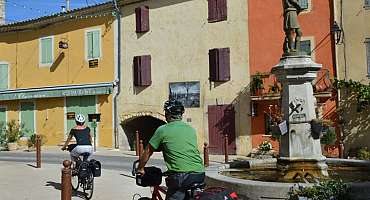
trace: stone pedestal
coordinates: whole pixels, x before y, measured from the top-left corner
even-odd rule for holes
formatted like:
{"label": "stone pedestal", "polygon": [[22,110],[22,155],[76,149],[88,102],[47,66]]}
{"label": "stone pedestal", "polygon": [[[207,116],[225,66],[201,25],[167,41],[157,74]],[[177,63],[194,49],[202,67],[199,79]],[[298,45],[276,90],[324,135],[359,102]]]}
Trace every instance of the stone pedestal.
{"label": "stone pedestal", "polygon": [[287,121],[288,127],[288,133],[282,135],[280,143],[280,157],[278,160],[278,166],[286,178],[292,178],[296,173],[304,171],[303,175],[310,174],[314,176],[328,176],[327,171],[327,166],[325,162],[326,157],[322,156],[320,140],[312,138],[310,121],[316,118],[315,109],[316,100],[313,94],[313,89],[311,82],[317,77],[317,72],[321,69],[321,65],[313,62],[310,56],[304,55],[297,56],[288,56],[281,58],[280,63],[273,68],[272,72],[282,84],[283,89],[281,106],[284,115],[283,119]]}

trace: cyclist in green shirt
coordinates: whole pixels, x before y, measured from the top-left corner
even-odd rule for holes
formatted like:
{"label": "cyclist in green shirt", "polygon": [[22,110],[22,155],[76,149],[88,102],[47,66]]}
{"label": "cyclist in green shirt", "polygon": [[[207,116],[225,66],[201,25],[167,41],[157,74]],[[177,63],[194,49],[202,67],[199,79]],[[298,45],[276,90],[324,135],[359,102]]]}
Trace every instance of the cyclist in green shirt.
{"label": "cyclist in green shirt", "polygon": [[194,183],[203,183],[205,176],[203,164],[197,145],[197,137],[195,129],[182,121],[182,116],[184,112],[184,107],[181,102],[174,100],[167,100],[164,105],[165,116],[168,123],[159,127],[155,132],[149,143],[140,158],[138,169],[138,173],[144,174],[144,167],[147,162],[154,151],[161,150],[167,167],[169,176],[166,179],[166,184],[168,188],[166,195],[166,200],[181,200],[185,199],[187,189]]}

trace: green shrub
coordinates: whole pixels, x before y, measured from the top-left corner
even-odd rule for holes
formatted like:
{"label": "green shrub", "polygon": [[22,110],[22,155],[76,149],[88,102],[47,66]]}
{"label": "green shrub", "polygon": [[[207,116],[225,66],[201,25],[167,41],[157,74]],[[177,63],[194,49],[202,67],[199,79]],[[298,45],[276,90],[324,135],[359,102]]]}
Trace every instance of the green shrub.
{"label": "green shrub", "polygon": [[362,147],[358,150],[357,154],[357,158],[361,160],[370,160],[370,153],[367,148],[368,147]]}
{"label": "green shrub", "polygon": [[7,123],[7,128],[4,130],[5,140],[6,143],[12,143],[17,142],[19,138],[23,135],[22,132],[22,128],[25,126],[22,124],[20,124],[15,121],[17,120],[12,120]]}
{"label": "green shrub", "polygon": [[338,180],[328,180],[330,181],[325,181],[311,187],[304,187],[300,185],[291,188],[288,194],[289,195],[288,200],[299,200],[299,197],[306,197],[313,200],[349,200],[348,194],[349,188],[349,186],[341,181],[342,180],[336,181]]}
{"label": "green shrub", "polygon": [[333,127],[329,127],[328,129],[323,135],[320,140],[321,144],[330,145],[328,144],[333,144],[335,143],[337,138],[336,139],[336,135],[335,128]]}
{"label": "green shrub", "polygon": [[258,149],[263,152],[267,152],[271,150],[272,150],[272,144],[268,141],[266,140],[264,141],[260,144]]}
{"label": "green shrub", "polygon": [[[28,140],[27,143],[29,148],[30,147],[35,147],[36,142],[36,138],[37,134],[32,134]],[[47,141],[46,136],[41,134],[39,134],[41,141],[41,146],[45,144]]]}

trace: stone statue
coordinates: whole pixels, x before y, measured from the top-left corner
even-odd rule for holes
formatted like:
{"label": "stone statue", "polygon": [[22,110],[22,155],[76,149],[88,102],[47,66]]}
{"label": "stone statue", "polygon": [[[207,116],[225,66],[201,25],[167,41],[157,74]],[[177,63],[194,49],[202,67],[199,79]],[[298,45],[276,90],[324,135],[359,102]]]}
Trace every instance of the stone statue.
{"label": "stone statue", "polygon": [[[303,10],[299,4],[298,1],[300,0],[282,0],[284,11],[283,15],[284,15],[284,25],[285,38],[283,47],[284,53],[289,55],[297,53],[301,52],[300,51],[300,42],[302,34],[299,23],[297,17],[302,10]],[[293,37],[295,33],[295,39]],[[294,46],[294,42],[295,40],[295,45]]]}

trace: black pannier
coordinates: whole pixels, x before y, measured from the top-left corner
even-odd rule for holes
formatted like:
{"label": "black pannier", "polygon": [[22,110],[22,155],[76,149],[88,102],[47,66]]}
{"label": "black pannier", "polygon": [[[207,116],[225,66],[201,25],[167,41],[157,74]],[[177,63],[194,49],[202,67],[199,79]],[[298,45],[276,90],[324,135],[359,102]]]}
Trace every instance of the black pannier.
{"label": "black pannier", "polygon": [[89,163],[85,162],[81,162],[78,167],[79,168],[78,172],[78,176],[82,179],[87,178],[89,175],[90,172],[89,169],[90,171],[89,167],[90,169]]}
{"label": "black pannier", "polygon": [[100,177],[101,175],[101,163],[98,161],[94,159],[91,159],[90,162],[90,168],[92,172],[94,177]]}
{"label": "black pannier", "polygon": [[143,175],[136,175],[136,184],[143,187],[152,186],[157,186],[161,184],[162,182],[162,173],[161,169],[153,166],[154,167],[146,167],[144,168],[145,174]]}

